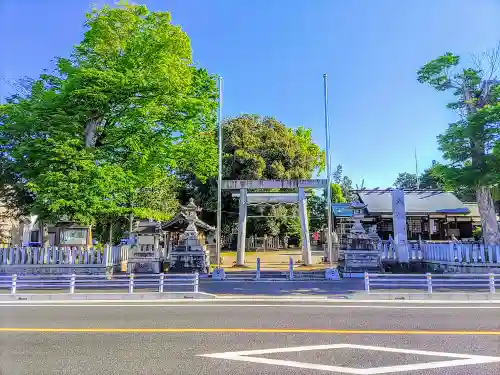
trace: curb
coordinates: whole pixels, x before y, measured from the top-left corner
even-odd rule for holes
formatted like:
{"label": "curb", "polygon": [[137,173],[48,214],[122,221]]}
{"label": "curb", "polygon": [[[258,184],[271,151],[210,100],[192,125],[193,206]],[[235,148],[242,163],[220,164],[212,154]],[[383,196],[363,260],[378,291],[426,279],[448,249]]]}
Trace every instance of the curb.
{"label": "curb", "polygon": [[364,300],[315,298],[220,298],[216,299],[210,298],[169,298],[147,299],[97,299],[67,299],[45,300],[6,300],[0,301],[0,307],[15,305],[22,306],[23,304],[30,305],[36,305],[59,304],[63,305],[68,303],[76,305],[90,303],[96,303],[111,304],[114,302],[127,302],[132,305],[151,304],[171,303],[176,305],[183,304],[188,305],[192,303],[199,304],[205,304],[209,306],[217,306],[219,301],[223,303],[240,302],[267,302],[282,303],[287,302],[296,303],[300,302],[309,303],[318,303],[318,306],[352,305],[354,307],[361,305],[387,306],[392,305],[395,309],[400,305],[403,309],[407,305],[433,305],[437,307],[440,305],[447,305],[456,306],[463,305],[488,306],[500,308],[500,300],[456,300],[452,301],[448,300]]}
{"label": "curb", "polygon": [[5,302],[36,301],[121,301],[125,300],[130,301],[150,301],[173,300],[194,300],[212,300],[216,298],[216,295],[202,292],[169,292],[165,293],[81,293],[70,294],[66,293],[40,294],[32,294],[0,295],[0,303]]}

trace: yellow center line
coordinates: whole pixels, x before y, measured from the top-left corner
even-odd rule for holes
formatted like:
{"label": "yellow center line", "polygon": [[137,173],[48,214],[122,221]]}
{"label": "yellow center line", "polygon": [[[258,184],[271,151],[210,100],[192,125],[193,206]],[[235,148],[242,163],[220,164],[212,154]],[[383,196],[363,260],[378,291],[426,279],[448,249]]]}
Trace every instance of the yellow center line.
{"label": "yellow center line", "polygon": [[139,334],[146,333],[292,333],[315,334],[357,334],[380,335],[483,335],[500,336],[500,331],[492,331],[442,330],[361,330],[339,329],[305,329],[283,328],[21,328],[5,327],[0,329],[0,333],[13,332],[19,333],[23,332],[30,333],[135,333]]}

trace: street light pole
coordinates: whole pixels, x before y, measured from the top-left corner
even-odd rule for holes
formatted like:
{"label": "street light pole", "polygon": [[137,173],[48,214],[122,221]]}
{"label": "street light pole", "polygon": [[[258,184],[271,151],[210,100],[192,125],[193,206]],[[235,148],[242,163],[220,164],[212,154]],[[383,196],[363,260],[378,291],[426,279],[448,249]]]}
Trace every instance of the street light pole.
{"label": "street light pole", "polygon": [[218,114],[217,120],[218,130],[218,173],[217,196],[217,216],[216,239],[216,246],[217,260],[218,270],[221,266],[220,262],[221,252],[221,229],[222,207],[222,152],[223,152],[222,147],[223,136],[222,131],[222,78],[220,75],[218,78],[219,93]]}
{"label": "street light pole", "polygon": [[327,240],[330,268],[331,270],[333,267],[333,257],[332,234],[332,213],[331,180],[330,155],[329,151],[330,143],[329,121],[328,116],[328,101],[327,78],[327,74],[323,74],[324,82],[324,114],[326,142],[326,158],[327,180],[327,221],[328,225]]}

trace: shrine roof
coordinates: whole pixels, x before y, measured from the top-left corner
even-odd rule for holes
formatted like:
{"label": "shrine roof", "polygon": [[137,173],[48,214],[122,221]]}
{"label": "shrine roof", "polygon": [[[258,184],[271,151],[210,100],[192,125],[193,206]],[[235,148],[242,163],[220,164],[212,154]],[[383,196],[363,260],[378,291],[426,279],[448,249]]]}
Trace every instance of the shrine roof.
{"label": "shrine roof", "polygon": [[162,224],[161,227],[163,231],[176,232],[185,230],[186,229],[191,219],[193,221],[197,229],[200,229],[206,232],[214,232],[216,229],[203,221],[196,217],[194,218],[190,217],[186,212],[179,213],[173,218],[169,221]]}
{"label": "shrine roof", "polygon": [[159,223],[155,221],[144,220],[140,220],[138,225],[136,229],[135,228],[134,233],[139,234],[152,234],[157,233]]}
{"label": "shrine roof", "polygon": [[[453,193],[436,191],[405,191],[405,206],[407,214],[429,214],[434,213],[463,215],[471,212]],[[380,213],[378,214],[392,213],[392,196],[391,191],[373,191],[368,190],[367,192],[359,191],[357,193],[361,201],[367,205],[367,210],[369,214]]]}

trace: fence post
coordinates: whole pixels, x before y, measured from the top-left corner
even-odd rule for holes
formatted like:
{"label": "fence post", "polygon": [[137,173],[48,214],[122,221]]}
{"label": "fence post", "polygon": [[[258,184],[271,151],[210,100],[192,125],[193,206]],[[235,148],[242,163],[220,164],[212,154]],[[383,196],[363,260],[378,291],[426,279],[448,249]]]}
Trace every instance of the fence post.
{"label": "fence post", "polygon": [[260,276],[261,265],[260,261],[260,257],[257,257],[256,260],[256,280],[259,280],[261,275]]}
{"label": "fence post", "polygon": [[75,290],[75,282],[76,276],[74,273],[71,275],[70,284],[70,293],[73,294],[74,294]]}
{"label": "fence post", "polygon": [[133,273],[129,275],[129,288],[128,293],[133,293],[134,289],[134,275]]}
{"label": "fence post", "polygon": [[432,282],[432,277],[431,273],[426,273],[427,287],[427,289],[428,293],[432,294],[433,293]]}
{"label": "fence post", "polygon": [[290,257],[289,262],[289,280],[293,280],[294,279],[294,275],[293,266],[294,265],[293,261],[293,257]]}
{"label": "fence post", "polygon": [[368,272],[366,272],[364,273],[364,277],[365,291],[368,293],[370,293],[370,285],[369,276]]}
{"label": "fence post", "polygon": [[165,277],[164,273],[162,273],[160,274],[159,289],[159,293],[163,293],[164,291],[164,275]]}
{"label": "fence post", "polygon": [[197,272],[195,272],[194,289],[194,293],[198,293],[199,289],[199,273]]}
{"label": "fence post", "polygon": [[16,294],[17,286],[17,274],[13,274],[12,277],[11,290],[11,294]]}
{"label": "fence post", "polygon": [[494,294],[496,292],[495,287],[495,277],[494,273],[490,273],[489,276],[489,285],[490,293]]}

